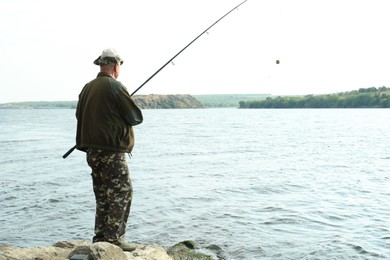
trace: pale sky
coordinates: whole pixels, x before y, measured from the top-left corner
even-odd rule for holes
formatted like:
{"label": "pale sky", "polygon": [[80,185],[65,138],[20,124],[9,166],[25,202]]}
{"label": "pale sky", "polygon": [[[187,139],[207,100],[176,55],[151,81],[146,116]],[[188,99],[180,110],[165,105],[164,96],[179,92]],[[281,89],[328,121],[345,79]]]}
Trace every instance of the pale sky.
{"label": "pale sky", "polygon": [[[389,34],[390,16],[390,2],[386,0],[250,0],[222,20],[174,60],[175,65],[168,65],[136,94],[258,94],[265,93],[277,95],[325,94],[371,87],[390,86],[390,38]],[[104,48],[115,48],[124,60],[119,79],[132,92],[167,61],[204,30],[243,0],[113,0],[109,1],[93,0],[0,0],[0,47],[1,53],[0,102],[76,100],[83,86],[97,75],[99,68],[92,63],[101,53]]]}

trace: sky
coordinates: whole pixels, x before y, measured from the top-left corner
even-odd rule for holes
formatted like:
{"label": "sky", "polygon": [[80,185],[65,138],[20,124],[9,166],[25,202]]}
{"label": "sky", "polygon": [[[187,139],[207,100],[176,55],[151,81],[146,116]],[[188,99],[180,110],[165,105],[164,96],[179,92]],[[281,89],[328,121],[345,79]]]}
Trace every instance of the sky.
{"label": "sky", "polygon": [[[287,95],[326,94],[355,90],[360,88],[390,86],[390,37],[388,27],[390,21],[388,0],[249,0],[218,23],[190,46],[143,87],[136,94],[258,94]],[[85,84],[97,76],[100,68],[92,63],[105,48],[115,48],[124,60],[119,79],[131,93],[185,46],[208,27],[243,0],[113,0],[109,1],[93,0],[0,0],[0,49],[1,53],[0,72],[0,103],[27,101],[74,101]]]}

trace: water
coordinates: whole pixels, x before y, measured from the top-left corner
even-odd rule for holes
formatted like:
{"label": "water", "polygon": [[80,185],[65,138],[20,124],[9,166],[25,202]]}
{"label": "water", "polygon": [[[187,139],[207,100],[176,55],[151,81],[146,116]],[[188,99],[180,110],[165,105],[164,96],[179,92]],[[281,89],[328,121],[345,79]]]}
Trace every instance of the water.
{"label": "water", "polygon": [[[202,250],[212,253],[219,259],[390,259],[390,223],[389,216],[390,176],[388,172],[390,160],[390,110],[371,109],[345,110],[267,110],[202,109],[198,110],[144,110],[145,123],[136,127],[136,147],[129,162],[135,193],[126,239],[135,242],[170,246],[181,241],[191,239],[196,241]],[[74,110],[0,110],[0,206],[0,245],[6,243],[18,246],[42,246],[65,240],[90,240],[93,235],[94,213],[94,199],[89,169],[82,152],[76,151],[63,161],[62,156],[74,144],[75,126]]]}

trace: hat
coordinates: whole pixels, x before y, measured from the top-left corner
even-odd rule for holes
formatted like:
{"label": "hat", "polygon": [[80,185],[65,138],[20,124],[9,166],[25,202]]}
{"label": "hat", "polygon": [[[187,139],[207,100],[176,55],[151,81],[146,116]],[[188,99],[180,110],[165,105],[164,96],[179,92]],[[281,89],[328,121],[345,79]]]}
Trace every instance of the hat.
{"label": "hat", "polygon": [[123,61],[115,49],[109,48],[111,49],[104,49],[102,53],[94,62],[95,65],[104,65],[112,63],[119,63],[121,66],[123,63]]}

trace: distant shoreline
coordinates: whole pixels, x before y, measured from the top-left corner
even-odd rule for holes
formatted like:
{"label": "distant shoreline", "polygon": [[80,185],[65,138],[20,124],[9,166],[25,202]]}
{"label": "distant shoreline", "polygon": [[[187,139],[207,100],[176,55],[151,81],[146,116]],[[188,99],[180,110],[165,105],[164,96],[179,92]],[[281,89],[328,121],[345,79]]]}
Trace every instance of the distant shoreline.
{"label": "distant shoreline", "polygon": [[[330,94],[315,95],[295,96],[273,96],[269,94],[222,94],[200,95],[158,95],[154,94],[148,95],[137,95],[133,97],[138,106],[144,109],[187,109],[210,108],[225,108],[256,109],[311,109],[320,108],[324,109],[337,108],[341,109],[346,108],[390,108],[390,89],[384,86],[379,88],[372,87],[370,88],[360,88],[359,90]],[[77,101],[28,101],[26,102],[16,102],[0,104],[0,109],[76,109],[77,105]]]}
{"label": "distant shoreline", "polygon": [[[261,100],[272,95],[266,94],[225,94],[203,95],[158,95],[152,94],[150,95],[137,95],[133,97],[136,103],[143,109],[161,109],[202,108],[225,107],[233,107],[238,108],[240,101]],[[75,109],[77,106],[77,101],[26,101],[24,102],[13,102],[0,104],[0,109]]]}

